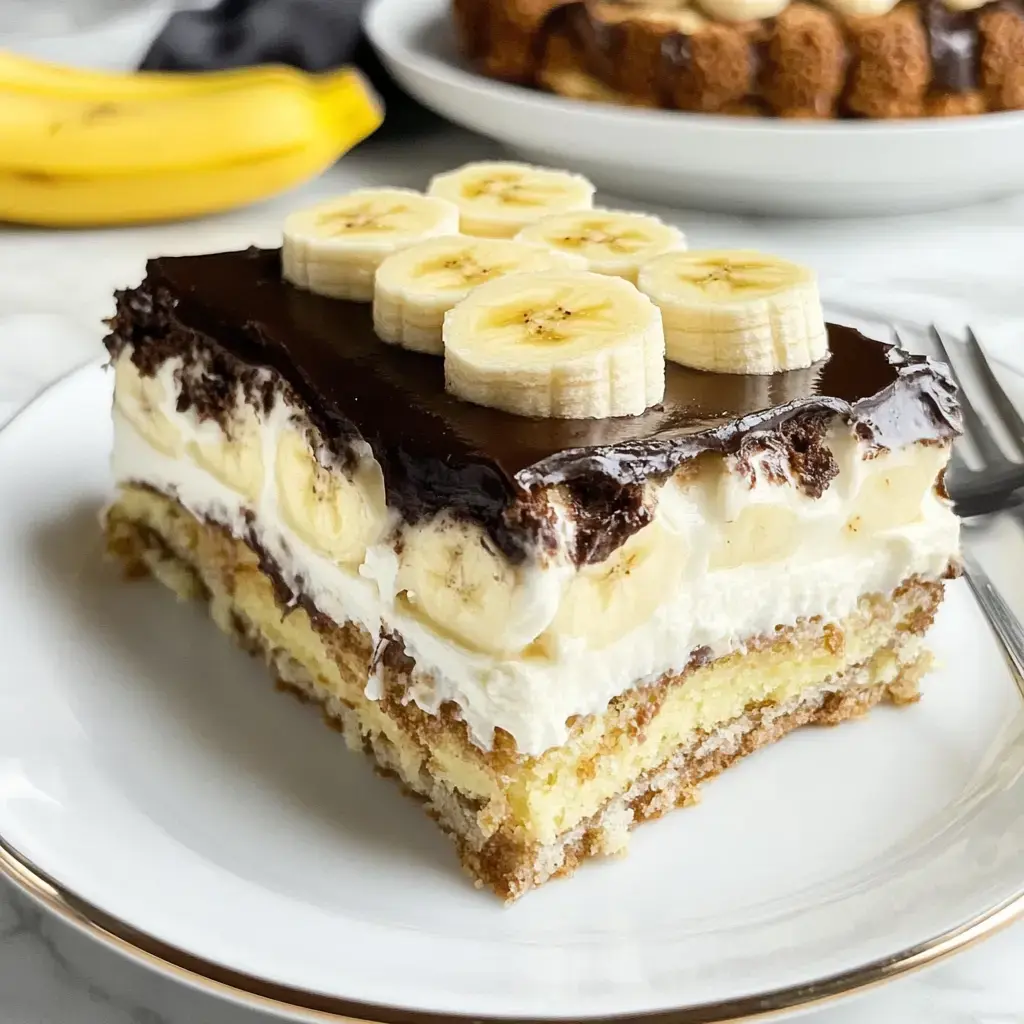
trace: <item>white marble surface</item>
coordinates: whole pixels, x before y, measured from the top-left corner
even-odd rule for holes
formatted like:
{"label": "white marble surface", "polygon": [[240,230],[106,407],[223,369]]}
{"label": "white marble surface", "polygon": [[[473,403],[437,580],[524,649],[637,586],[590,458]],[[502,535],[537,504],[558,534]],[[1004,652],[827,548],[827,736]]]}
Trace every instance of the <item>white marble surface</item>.
{"label": "white marble surface", "polygon": [[[57,375],[100,354],[101,319],[110,313],[112,289],[139,279],[145,256],[277,243],[282,212],[313,197],[372,182],[421,186],[432,172],[493,151],[487,144],[453,131],[408,145],[378,143],[358,149],[324,178],[299,192],[253,209],[193,223],[111,231],[67,232],[0,230],[0,424]],[[693,246],[760,246],[810,263],[819,269],[826,295],[894,318],[931,319],[954,326],[971,320],[987,344],[1005,360],[1024,369],[1024,299],[1019,272],[1024,265],[1024,196],[1017,200],[941,215],[866,222],[779,222],[660,211],[683,226]],[[0,882],[0,1024],[255,1024],[272,1018],[215,1000],[129,963],[40,912]],[[1024,926],[1022,922],[978,947],[929,970],[810,1016],[821,1024],[1005,1024],[1024,1021]],[[54,320],[60,323],[63,345],[52,344]]]}

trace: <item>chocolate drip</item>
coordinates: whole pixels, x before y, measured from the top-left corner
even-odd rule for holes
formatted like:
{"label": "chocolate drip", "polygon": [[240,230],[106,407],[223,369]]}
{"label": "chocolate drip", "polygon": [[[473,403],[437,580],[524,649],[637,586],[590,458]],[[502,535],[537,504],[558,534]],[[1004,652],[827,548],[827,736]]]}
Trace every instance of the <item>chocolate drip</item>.
{"label": "chocolate drip", "polygon": [[928,0],[922,6],[922,16],[927,36],[932,67],[932,90],[960,93],[975,91],[979,86],[981,42],[976,11],[953,12],[940,0]]}
{"label": "chocolate drip", "polygon": [[812,441],[822,414],[843,416],[871,443],[885,447],[949,438],[961,429],[954,386],[945,368],[842,327],[830,326],[831,358],[807,370],[768,376],[713,375],[668,364],[664,402],[640,416],[581,421],[528,419],[462,402],[444,391],[443,360],[381,343],[373,333],[371,306],[327,299],[294,288],[282,281],[277,250],[150,260],[143,285],[118,295],[118,311],[105,344],[114,356],[129,343],[139,371],[151,375],[167,357],[182,356],[197,368],[182,375],[182,402],[206,418],[223,416],[224,404],[239,383],[264,406],[276,387],[304,406],[327,447],[344,463],[354,438],[364,437],[383,469],[388,499],[411,522],[447,510],[481,523],[507,557],[519,560],[534,543],[550,549],[554,526],[542,488],[563,485],[571,502],[584,512],[577,554],[581,562],[599,561],[650,519],[641,487],[648,478],[661,479],[703,452],[736,453],[750,435],[768,432],[791,453],[811,492],[826,484],[830,468]]}

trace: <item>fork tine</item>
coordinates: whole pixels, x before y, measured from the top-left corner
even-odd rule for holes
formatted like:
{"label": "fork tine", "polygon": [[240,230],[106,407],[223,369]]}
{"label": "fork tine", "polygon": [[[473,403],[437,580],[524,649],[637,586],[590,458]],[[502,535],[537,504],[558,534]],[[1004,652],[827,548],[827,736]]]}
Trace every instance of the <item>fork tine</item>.
{"label": "fork tine", "polygon": [[1010,461],[1003,452],[969,399],[960,379],[943,338],[935,325],[930,325],[929,330],[930,336],[939,349],[960,391],[959,401],[967,434],[977,453],[989,466],[1006,465]]}
{"label": "fork tine", "polygon": [[985,353],[973,330],[967,327],[967,346],[973,361],[984,381],[991,400],[1020,453],[1024,455],[1024,420],[1019,413],[999,382]]}

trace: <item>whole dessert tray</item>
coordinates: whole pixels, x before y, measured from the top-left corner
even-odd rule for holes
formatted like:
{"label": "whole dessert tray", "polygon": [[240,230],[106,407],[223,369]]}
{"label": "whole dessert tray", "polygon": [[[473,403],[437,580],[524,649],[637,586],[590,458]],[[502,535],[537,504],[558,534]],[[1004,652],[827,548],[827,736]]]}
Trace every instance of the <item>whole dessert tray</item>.
{"label": "whole dessert tray", "polygon": [[482,73],[504,81],[537,86],[571,98],[749,117],[821,118],[906,118],[960,116],[1024,108],[1024,9],[1001,0],[826,0],[822,4],[795,0],[531,0],[452,0],[452,15],[463,55]]}
{"label": "whole dessert tray", "polygon": [[1018,193],[1024,178],[1024,21],[1017,6],[994,2],[971,10],[952,10],[938,0],[904,2],[878,11],[853,11],[853,3],[706,0],[706,4],[585,2],[450,0],[374,0],[366,14],[367,32],[389,70],[417,99],[452,121],[501,143],[530,163],[572,167],[609,192],[667,204],[744,213],[847,217],[937,210]]}

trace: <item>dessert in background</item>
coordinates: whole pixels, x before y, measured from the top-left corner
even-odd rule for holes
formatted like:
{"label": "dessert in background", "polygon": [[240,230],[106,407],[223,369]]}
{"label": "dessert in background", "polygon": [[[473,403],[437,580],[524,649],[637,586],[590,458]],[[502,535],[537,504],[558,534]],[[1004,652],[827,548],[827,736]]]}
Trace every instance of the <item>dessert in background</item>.
{"label": "dessert in background", "polygon": [[[958,566],[959,527],[941,484],[960,413],[945,368],[824,321],[813,272],[762,252],[686,250],[683,236],[652,218],[591,210],[592,190],[576,177],[515,164],[466,167],[444,177],[443,197],[376,189],[290,217],[282,249],[151,259],[143,283],[120,293],[107,344],[115,370],[113,467],[118,490],[104,518],[109,548],[134,575],[152,574],[181,596],[204,599],[221,629],[264,658],[280,684],[318,702],[350,744],[424,800],[475,881],[510,901],[589,858],[624,851],[632,827],[695,800],[699,783],[802,724],[843,722],[882,701],[913,702],[930,659],[922,639]],[[375,287],[359,301],[334,298],[340,283],[371,279]],[[288,272],[295,245],[316,274]],[[449,227],[453,210],[462,234],[424,237]],[[517,239],[489,237],[517,221]]]}
{"label": "dessert in background", "polygon": [[798,118],[914,118],[1024,109],[1024,9],[998,0],[820,0],[571,0],[452,0],[452,14],[463,54],[482,74],[579,99],[729,115]]}

